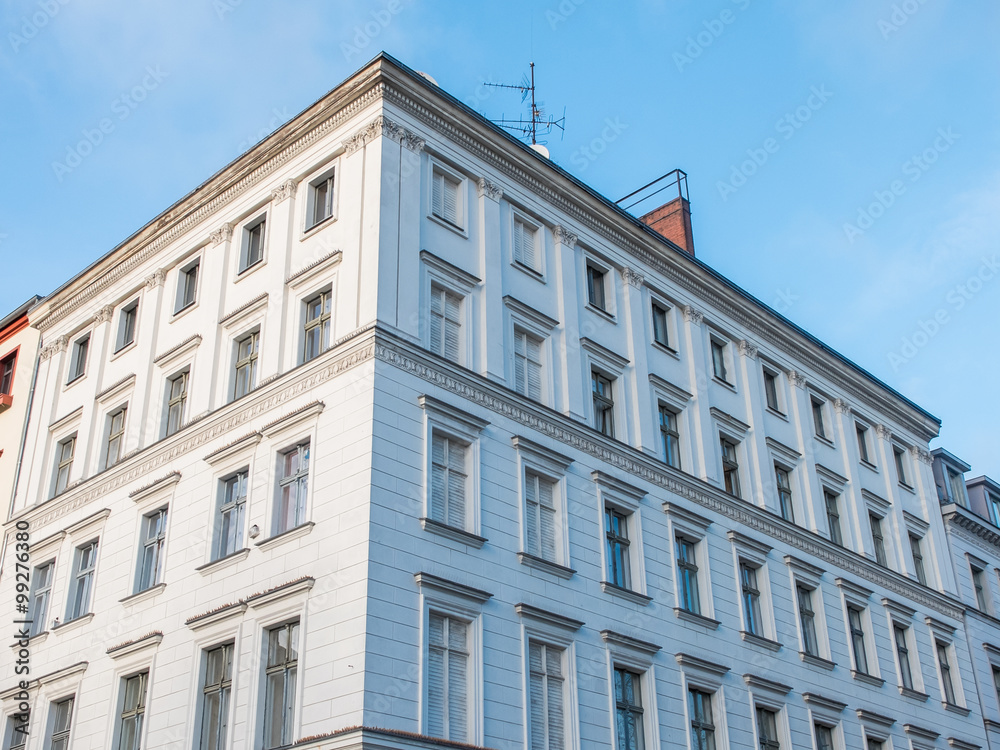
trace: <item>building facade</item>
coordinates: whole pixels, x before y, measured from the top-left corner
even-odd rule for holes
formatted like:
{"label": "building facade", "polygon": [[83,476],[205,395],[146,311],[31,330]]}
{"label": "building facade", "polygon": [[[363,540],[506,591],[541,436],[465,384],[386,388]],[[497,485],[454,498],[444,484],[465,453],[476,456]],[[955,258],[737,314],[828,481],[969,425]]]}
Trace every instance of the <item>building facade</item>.
{"label": "building facade", "polygon": [[20,451],[31,398],[34,372],[40,340],[39,332],[29,326],[28,311],[41,298],[33,297],[0,320],[0,496],[8,513],[21,456]]}
{"label": "building facade", "polygon": [[[949,547],[951,520],[942,512],[929,444],[940,428],[935,418],[754,299],[683,250],[388,56],[381,56],[39,304],[28,317],[43,339],[23,464],[6,530],[7,548],[28,534],[30,639],[12,654],[30,661],[30,681],[2,692],[6,747],[138,748],[425,747],[468,745],[501,748],[960,748],[984,747],[1000,708],[980,680],[989,649],[970,650],[968,598]],[[2,580],[5,601],[15,601],[17,583],[8,572]]]}

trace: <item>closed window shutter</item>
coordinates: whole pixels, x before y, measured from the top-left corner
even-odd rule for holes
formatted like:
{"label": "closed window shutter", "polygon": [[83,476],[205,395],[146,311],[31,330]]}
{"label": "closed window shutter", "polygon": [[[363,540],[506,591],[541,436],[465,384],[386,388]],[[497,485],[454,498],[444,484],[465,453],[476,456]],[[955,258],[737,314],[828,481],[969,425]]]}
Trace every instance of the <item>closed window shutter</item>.
{"label": "closed window shutter", "polygon": [[445,641],[446,618],[432,613],[429,619],[429,651],[427,701],[428,705],[428,724],[427,733],[434,737],[446,738],[445,725],[446,678],[445,663],[446,654]]}
{"label": "closed window shutter", "polygon": [[543,672],[543,648],[541,644],[531,642],[529,646],[530,696],[530,750],[547,750],[546,733],[547,716],[545,676]]}
{"label": "closed window shutter", "polygon": [[457,183],[442,177],[443,195],[443,218],[455,225],[459,224],[458,208],[459,192],[459,187]]}
{"label": "closed window shutter", "polygon": [[445,292],[441,289],[432,286],[431,295],[430,338],[430,342],[432,351],[437,354],[443,354],[443,329],[444,303],[443,299]]}
{"label": "closed window shutter", "polygon": [[448,462],[448,484],[447,523],[458,528],[464,529],[466,525],[466,500],[465,447],[449,439],[447,443]]}
{"label": "closed window shutter", "polygon": [[550,750],[561,750],[564,746],[564,734],[563,729],[564,719],[563,696],[563,681],[561,669],[562,651],[546,646],[545,650],[546,654],[548,717],[549,741],[548,746]]}
{"label": "closed window shutter", "polygon": [[529,658],[530,744],[531,750],[562,750],[564,746],[564,710],[562,664],[562,650],[543,644],[532,642],[529,646]]}
{"label": "closed window shutter", "polygon": [[432,213],[437,216],[444,218],[444,176],[436,171],[433,175],[432,188]]}
{"label": "closed window shutter", "polygon": [[526,368],[527,372],[527,390],[526,395],[533,400],[541,400],[541,346],[539,340],[526,336],[527,354]]}
{"label": "closed window shutter", "polygon": [[444,292],[444,345],[443,356],[458,363],[460,354],[461,300],[457,295]]}
{"label": "closed window shutter", "polygon": [[519,262],[531,268],[535,268],[535,244],[534,240],[535,234],[534,230],[525,223],[519,220],[514,220],[514,227],[513,239],[514,251],[514,259]]}
{"label": "closed window shutter", "polygon": [[523,395],[527,395],[527,355],[526,351],[527,343],[527,337],[525,333],[515,330],[515,390]]}
{"label": "closed window shutter", "polygon": [[459,742],[467,741],[468,732],[468,674],[467,624],[449,618],[448,623],[449,660],[448,667],[448,739]]}
{"label": "closed window shutter", "polygon": [[543,479],[538,478],[540,525],[540,556],[547,560],[555,561],[556,557],[555,539],[556,535],[555,522],[555,510],[553,500],[553,484]]}
{"label": "closed window shutter", "polygon": [[526,527],[526,545],[529,553],[537,556],[540,552],[539,538],[538,499],[538,477],[531,473],[526,473],[525,477]]}
{"label": "closed window shutter", "polygon": [[447,521],[447,492],[448,470],[446,461],[447,447],[447,439],[435,434],[432,439],[432,463],[430,515],[431,519],[443,523]]}

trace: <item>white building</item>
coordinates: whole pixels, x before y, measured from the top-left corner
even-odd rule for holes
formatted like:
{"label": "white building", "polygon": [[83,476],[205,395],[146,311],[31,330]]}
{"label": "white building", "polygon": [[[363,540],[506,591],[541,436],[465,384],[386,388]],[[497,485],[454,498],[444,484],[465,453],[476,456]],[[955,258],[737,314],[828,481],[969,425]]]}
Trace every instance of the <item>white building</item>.
{"label": "white building", "polygon": [[[106,748],[439,747],[450,741],[496,748],[937,748],[986,746],[982,703],[928,452],[938,421],[415,73],[384,54],[47,298],[29,317],[44,341],[22,472],[6,532],[8,549],[19,524],[30,526],[31,614],[28,750],[45,747]],[[18,688],[2,693],[7,747],[17,747]],[[7,573],[0,598],[15,600],[15,579]]]}

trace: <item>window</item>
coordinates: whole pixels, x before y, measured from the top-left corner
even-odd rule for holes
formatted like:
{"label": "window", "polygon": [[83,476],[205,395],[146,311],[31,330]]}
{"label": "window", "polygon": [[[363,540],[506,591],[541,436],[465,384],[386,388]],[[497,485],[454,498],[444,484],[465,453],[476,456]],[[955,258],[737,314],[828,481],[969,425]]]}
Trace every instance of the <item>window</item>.
{"label": "window", "polygon": [[29,632],[31,636],[36,635],[46,630],[50,598],[55,566],[55,561],[50,561],[33,569],[31,585],[32,585],[30,607],[30,614],[31,624]]}
{"label": "window", "polygon": [[882,518],[873,513],[869,513],[869,519],[876,562],[883,567],[888,567],[887,556],[885,546],[885,542],[882,529]]}
{"label": "window", "polygon": [[266,223],[266,216],[262,216],[244,226],[243,233],[239,268],[238,272],[242,273],[263,260]]}
{"label": "window", "polygon": [[140,561],[137,573],[136,592],[143,591],[150,588],[160,582],[164,560],[164,551],[167,515],[167,509],[163,508],[143,518],[143,546],[140,552]]}
{"label": "window", "polygon": [[970,566],[972,581],[975,593],[977,607],[981,612],[988,613],[989,609],[987,597],[984,570],[975,566]]}
{"label": "window", "polygon": [[0,395],[10,395],[12,391],[14,373],[16,361],[16,353],[12,353],[0,360]]}
{"label": "window", "polygon": [[564,649],[531,640],[529,644],[529,704],[530,750],[560,750],[565,747],[564,690],[565,679],[563,671]]}
{"label": "window", "polygon": [[127,412],[127,407],[122,407],[108,416],[108,421],[105,457],[105,468],[110,468],[120,460],[123,454],[124,436]]}
{"label": "window", "polygon": [[997,526],[1000,526],[1000,496],[994,494],[986,491],[987,502],[992,522]]}
{"label": "window", "polygon": [[514,332],[514,387],[517,392],[535,401],[541,401],[542,389],[542,363],[541,359],[542,341],[516,326]]}
{"label": "window", "polygon": [[825,403],[820,399],[813,397],[811,401],[812,414],[814,423],[815,434],[823,440],[829,440],[825,423]]}
{"label": "window", "polygon": [[794,513],[792,499],[792,492],[790,480],[789,471],[775,464],[776,483],[778,494],[780,515],[786,520],[790,522],[794,522]]}
{"label": "window", "polygon": [[169,436],[177,432],[184,423],[184,413],[187,396],[189,373],[185,371],[176,375],[168,380],[167,407],[167,414],[165,435]]}
{"label": "window", "polygon": [[242,535],[247,494],[248,476],[248,469],[243,469],[232,476],[222,481],[219,502],[217,522],[218,534],[215,559],[223,558],[242,549],[243,541]]}
{"label": "window", "polygon": [[72,349],[68,382],[72,382],[83,376],[86,371],[90,338],[90,333],[73,342]]}
{"label": "window", "polygon": [[852,652],[856,671],[865,674],[869,674],[868,663],[865,638],[864,617],[862,610],[854,606],[847,606],[847,612]]}
{"label": "window", "polygon": [[678,429],[678,413],[661,403],[658,408],[660,431],[664,461],[670,466],[677,469],[681,469],[680,450],[680,437]]}
{"label": "window", "polygon": [[758,636],[764,636],[760,604],[760,592],[757,579],[758,568],[744,561],[740,561],[739,568],[742,608],[745,628],[748,633]]}
{"label": "window", "polygon": [[688,692],[688,704],[691,727],[691,750],[715,750],[715,727],[713,719],[712,700],[712,695],[692,687]]}
{"label": "window", "polygon": [[726,343],[717,338],[712,337],[710,342],[712,359],[713,375],[720,380],[729,383],[726,362]]}
{"label": "window", "polygon": [[609,582],[621,588],[627,589],[631,587],[630,563],[629,558],[628,515],[607,505],[604,512],[607,561],[607,573]]}
{"label": "window", "polygon": [[291,744],[293,740],[292,731],[296,692],[299,627],[298,621],[269,629],[267,633],[267,658],[265,672],[264,718],[264,750]]}
{"label": "window", "polygon": [[177,295],[175,305],[175,314],[187,308],[195,303],[197,294],[197,290],[200,267],[200,259],[179,270],[178,279]]}
{"label": "window", "polygon": [[618,750],[643,750],[644,742],[643,712],[641,694],[641,675],[626,669],[615,667],[614,672],[614,683],[615,693],[617,746]]}
{"label": "window", "polygon": [[858,444],[859,454],[861,461],[867,464],[872,465],[869,449],[869,441],[868,428],[859,423],[856,423],[856,432]]}
{"label": "window", "polygon": [[71,583],[71,593],[66,620],[72,621],[89,613],[91,592],[96,563],[98,544],[96,540],[76,549],[74,571]]}
{"label": "window", "polygon": [[796,585],[796,592],[803,649],[804,653],[816,657],[820,657],[815,619],[816,617],[813,602],[813,595],[814,591],[801,585]]}
{"label": "window", "polygon": [[557,517],[554,498],[556,483],[531,471],[525,471],[525,488],[526,550],[529,554],[556,563],[557,550],[556,545],[556,533]]}
{"label": "window", "polygon": [[52,717],[49,741],[46,747],[50,750],[68,750],[74,705],[74,696],[52,704]]}
{"label": "window", "polygon": [[994,686],[997,696],[999,702],[1000,700],[1000,667],[994,666],[991,667]]}
{"label": "window", "polygon": [[259,348],[259,331],[255,331],[248,334],[236,342],[234,381],[234,399],[242,397],[253,390],[256,385],[257,364]]}
{"label": "window", "polygon": [[305,315],[303,343],[303,362],[309,361],[328,349],[330,344],[331,324],[331,299],[332,295],[330,291],[323,291],[305,302]]}
{"label": "window", "polygon": [[307,228],[312,228],[333,216],[334,199],[335,173],[331,171],[309,184],[309,198]]}
{"label": "window", "polygon": [[432,214],[437,217],[454,226],[461,228],[463,219],[462,212],[461,189],[462,181],[456,176],[449,174],[435,167],[432,174]]}
{"label": "window", "polygon": [[537,250],[537,228],[520,218],[515,217],[513,223],[513,236],[512,240],[514,261],[535,271],[539,271],[539,260]]}
{"label": "window", "polygon": [[459,295],[436,284],[431,284],[430,330],[430,349],[436,354],[456,363],[460,363],[461,357],[462,299]]}
{"label": "window", "polygon": [[737,448],[735,443],[723,436],[720,440],[722,457],[722,461],[724,485],[726,492],[736,497],[742,497],[741,492],[739,476],[739,466],[737,458]]}
{"label": "window", "polygon": [[668,328],[668,319],[669,309],[656,301],[652,301],[652,310],[653,336],[655,342],[665,347],[670,348]]}
{"label": "window", "polygon": [[778,394],[778,382],[777,384],[778,374],[765,368],[763,371],[763,381],[767,408],[776,412],[781,413],[780,404]]}
{"label": "window", "polygon": [[137,315],[139,302],[136,300],[122,308],[119,319],[119,325],[115,350],[117,352],[134,343],[135,338]]}
{"label": "window", "polygon": [[592,389],[594,416],[594,426],[596,430],[609,437],[615,436],[614,421],[613,380],[594,370],[592,374]]}
{"label": "window", "polygon": [[943,700],[950,705],[957,705],[956,697],[950,662],[948,645],[941,641],[935,641],[935,645],[939,670]]}
{"label": "window", "polygon": [[884,750],[884,741],[879,739],[873,738],[866,738],[866,750]]}
{"label": "window", "polygon": [[281,454],[277,505],[274,520],[274,534],[279,534],[294,528],[305,522],[310,452],[310,442],[305,442]]}
{"label": "window", "polygon": [[4,747],[8,750],[24,750],[28,735],[28,722],[22,723],[23,718],[19,716],[13,715],[7,718],[7,724],[5,742]]}
{"label": "window", "polygon": [[434,432],[432,442],[430,519],[456,528],[465,529],[467,525],[467,482],[468,478],[467,459],[467,446],[454,438]]}
{"label": "window", "polygon": [[829,726],[818,723],[814,725],[814,730],[817,750],[835,750],[833,728]]}
{"label": "window", "polygon": [[780,741],[778,736],[777,719],[777,713],[772,710],[757,706],[755,712],[758,737],[758,743],[760,750],[780,750]]}
{"label": "window", "polygon": [[897,623],[893,623],[893,633],[901,686],[906,689],[913,690],[914,686],[908,647],[907,628]]}
{"label": "window", "polygon": [[590,264],[587,264],[587,283],[588,301],[590,305],[605,312],[609,312],[607,305],[606,280],[607,275],[605,271]]}
{"label": "window", "polygon": [[678,535],[675,543],[678,581],[679,607],[688,612],[695,614],[701,614],[700,598],[698,574],[699,570],[696,560],[696,542]]}
{"label": "window", "polygon": [[952,502],[968,508],[964,478],[960,473],[948,468],[947,471],[949,492]]}
{"label": "window", "polygon": [[146,703],[148,673],[144,672],[125,679],[122,688],[123,694],[119,725],[117,750],[140,750]]}
{"label": "window", "polygon": [[905,468],[905,459],[903,449],[897,446],[893,446],[893,453],[898,482],[902,485],[909,486],[909,485]]}
{"label": "window", "polygon": [[927,585],[927,581],[922,552],[922,539],[916,535],[911,533],[909,536],[909,540],[914,566],[915,574],[918,581],[923,585]]}
{"label": "window", "polygon": [[200,750],[223,750],[226,746],[232,685],[233,644],[226,644],[205,651],[205,672],[201,702]]}
{"label": "window", "polygon": [[469,738],[468,698],[470,691],[470,664],[469,623],[431,611],[429,618],[428,657],[428,699],[427,703],[428,735],[457,742],[466,742]]}
{"label": "window", "polygon": [[66,490],[68,486],[75,453],[76,437],[76,432],[74,434],[60,441],[57,446],[56,469],[55,485],[53,495],[57,495]]}
{"label": "window", "polygon": [[841,546],[844,544],[840,520],[839,505],[839,500],[837,495],[828,490],[824,490],[824,498],[829,531],[830,540],[834,543]]}

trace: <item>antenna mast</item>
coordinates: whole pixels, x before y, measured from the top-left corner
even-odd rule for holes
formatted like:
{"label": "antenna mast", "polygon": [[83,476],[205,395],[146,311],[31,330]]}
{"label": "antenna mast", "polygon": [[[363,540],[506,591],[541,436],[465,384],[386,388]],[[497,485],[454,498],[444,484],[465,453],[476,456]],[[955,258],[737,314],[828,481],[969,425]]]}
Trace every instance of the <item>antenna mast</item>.
{"label": "antenna mast", "polygon": [[521,138],[530,138],[530,144],[534,146],[539,143],[538,136],[547,136],[555,127],[564,132],[565,114],[559,120],[551,116],[546,117],[543,108],[544,103],[537,101],[534,69],[536,64],[530,61],[530,76],[525,76],[520,84],[507,84],[484,82],[484,86],[521,91],[521,99],[524,103],[530,95],[530,119],[522,118],[512,119],[502,117],[494,122]]}

